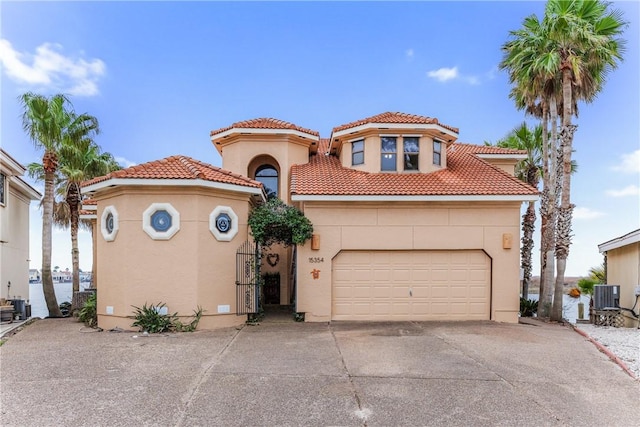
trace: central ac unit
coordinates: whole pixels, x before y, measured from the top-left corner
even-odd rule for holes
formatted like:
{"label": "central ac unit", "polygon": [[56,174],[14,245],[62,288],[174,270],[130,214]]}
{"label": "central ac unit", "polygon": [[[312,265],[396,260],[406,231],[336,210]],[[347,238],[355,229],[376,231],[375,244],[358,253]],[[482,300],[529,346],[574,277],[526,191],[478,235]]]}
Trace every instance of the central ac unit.
{"label": "central ac unit", "polygon": [[594,285],[594,309],[597,310],[610,309],[615,308],[615,309],[619,308],[620,292],[620,285]]}

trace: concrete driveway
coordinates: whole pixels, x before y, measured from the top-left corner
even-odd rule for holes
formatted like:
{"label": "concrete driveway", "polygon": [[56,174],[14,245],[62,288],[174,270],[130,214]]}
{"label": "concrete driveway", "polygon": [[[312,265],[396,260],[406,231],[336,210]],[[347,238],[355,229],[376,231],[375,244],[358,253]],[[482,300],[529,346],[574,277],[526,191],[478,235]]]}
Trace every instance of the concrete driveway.
{"label": "concrete driveway", "polygon": [[512,425],[628,426],[640,424],[640,382],[633,380],[584,338],[567,327],[549,324],[515,325],[486,322],[437,323],[335,323],[330,324],[271,323],[226,330],[143,337],[134,332],[92,332],[71,319],[40,320],[10,338],[0,349],[0,426],[121,426],[310,425],[325,426]]}

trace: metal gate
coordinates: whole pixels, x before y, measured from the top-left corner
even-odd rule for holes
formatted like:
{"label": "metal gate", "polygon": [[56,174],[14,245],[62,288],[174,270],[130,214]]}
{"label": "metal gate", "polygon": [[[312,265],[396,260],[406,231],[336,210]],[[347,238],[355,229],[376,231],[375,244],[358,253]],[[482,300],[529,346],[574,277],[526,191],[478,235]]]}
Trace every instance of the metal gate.
{"label": "metal gate", "polygon": [[247,241],[238,248],[236,255],[236,314],[238,315],[258,313],[259,309],[260,289],[259,290],[260,264],[260,258],[257,244],[251,241]]}

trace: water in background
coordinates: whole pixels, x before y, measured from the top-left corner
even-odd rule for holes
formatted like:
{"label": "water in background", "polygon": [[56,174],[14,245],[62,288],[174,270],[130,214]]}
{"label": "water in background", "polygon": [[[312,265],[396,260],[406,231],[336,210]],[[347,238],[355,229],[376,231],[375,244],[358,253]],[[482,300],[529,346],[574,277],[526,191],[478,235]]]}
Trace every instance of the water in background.
{"label": "water in background", "polygon": [[[49,314],[44,297],[41,283],[30,283],[30,294],[31,313],[32,317],[46,318]],[[65,302],[71,302],[73,293],[72,290],[72,282],[65,282],[63,283],[54,283],[54,289],[58,304]],[[80,282],[80,291],[83,291],[87,288],[91,287],[91,282]]]}
{"label": "water in background", "polygon": [[[576,319],[578,319],[578,304],[581,300],[584,304],[584,318],[588,319],[589,312],[589,308],[590,296],[582,296],[578,298],[574,298],[570,296],[565,294],[563,297],[563,318],[567,320],[571,323],[576,323]],[[528,299],[538,301],[539,299],[539,294],[528,294]]]}

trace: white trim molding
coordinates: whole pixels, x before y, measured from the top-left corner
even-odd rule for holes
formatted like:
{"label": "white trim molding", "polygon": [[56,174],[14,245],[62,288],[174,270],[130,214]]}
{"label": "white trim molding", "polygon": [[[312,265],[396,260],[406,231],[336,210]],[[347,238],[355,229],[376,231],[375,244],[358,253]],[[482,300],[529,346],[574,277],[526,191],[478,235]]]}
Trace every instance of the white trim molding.
{"label": "white trim molding", "polygon": [[132,178],[113,178],[90,185],[83,188],[83,193],[88,194],[106,188],[118,186],[173,186],[196,187],[210,188],[236,192],[260,196],[265,201],[267,200],[262,188],[210,181],[199,179],[154,179]]}
{"label": "white trim molding", "polygon": [[640,229],[631,232],[627,234],[603,243],[598,246],[599,252],[602,253],[625,246],[635,243],[640,242]]}
{"label": "white trim molding", "polygon": [[[103,237],[105,241],[109,242],[114,241],[118,232],[119,228],[119,218],[118,213],[114,205],[109,205],[103,210],[100,223],[101,231]],[[109,215],[111,215],[112,226],[111,227],[111,231],[108,230],[107,223]]]}
{"label": "white trim molding", "polygon": [[[153,240],[170,240],[180,229],[180,213],[169,203],[153,203],[142,213],[143,225],[143,229]],[[152,216],[159,211],[166,211],[171,218],[171,225],[164,231],[157,231],[152,224]]]}
{"label": "white trim molding", "polygon": [[215,141],[223,139],[235,134],[256,134],[265,135],[282,134],[298,136],[303,138],[310,139],[313,141],[319,141],[320,137],[316,135],[311,134],[294,129],[282,129],[270,128],[266,129],[260,128],[232,128],[216,134],[210,137],[211,141],[215,144]]}
{"label": "white trim molding", "polygon": [[[238,217],[231,207],[225,206],[218,206],[210,213],[209,220],[209,228],[211,232],[218,241],[229,242],[238,234]],[[217,225],[218,217],[223,214],[227,215],[231,223],[227,231],[221,231]]]}

